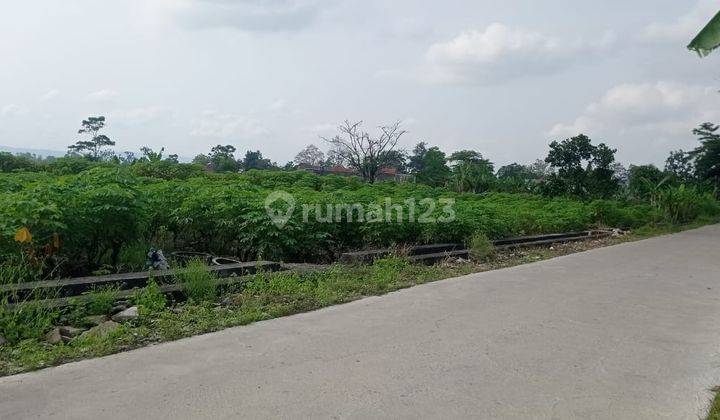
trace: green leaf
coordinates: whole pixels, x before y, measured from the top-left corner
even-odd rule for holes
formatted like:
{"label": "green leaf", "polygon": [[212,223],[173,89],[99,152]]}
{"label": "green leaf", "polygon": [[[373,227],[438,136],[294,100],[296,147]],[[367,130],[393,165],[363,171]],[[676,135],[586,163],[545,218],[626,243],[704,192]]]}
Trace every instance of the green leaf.
{"label": "green leaf", "polygon": [[720,45],[720,12],[713,17],[713,18],[700,32],[691,42],[688,46],[688,49],[696,51],[701,57],[707,56]]}

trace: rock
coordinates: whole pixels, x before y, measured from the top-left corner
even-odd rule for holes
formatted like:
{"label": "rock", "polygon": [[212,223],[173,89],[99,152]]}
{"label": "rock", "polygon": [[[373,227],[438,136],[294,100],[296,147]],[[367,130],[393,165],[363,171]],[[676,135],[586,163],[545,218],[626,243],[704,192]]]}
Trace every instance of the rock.
{"label": "rock", "polygon": [[109,334],[117,330],[121,325],[115,322],[111,321],[106,321],[82,333],[79,337],[94,337],[101,338],[105,337]]}
{"label": "rock", "polygon": [[60,326],[59,329],[61,336],[71,338],[78,336],[87,329],[73,327],[71,326]]}
{"label": "rock", "polygon": [[103,315],[94,315],[90,316],[87,316],[82,319],[82,323],[85,325],[92,326],[97,326],[107,321],[109,321],[108,320],[107,316]]}
{"label": "rock", "polygon": [[7,340],[1,335],[0,336],[0,346],[2,346],[6,344],[7,344]]}
{"label": "rock", "polygon": [[129,308],[128,307],[126,304],[118,304],[111,309],[111,314],[114,315],[124,311]]}
{"label": "rock", "polygon": [[178,315],[183,313],[184,311],[185,310],[181,307],[175,307],[170,310],[175,314],[179,314]]}
{"label": "rock", "polygon": [[44,340],[50,344],[57,344],[61,342],[62,341],[62,337],[60,333],[60,329],[56,327],[46,334],[45,338],[46,339]]}
{"label": "rock", "polygon": [[138,306],[133,306],[122,311],[113,316],[112,320],[116,322],[124,322],[129,321],[135,319],[139,316],[138,311]]}

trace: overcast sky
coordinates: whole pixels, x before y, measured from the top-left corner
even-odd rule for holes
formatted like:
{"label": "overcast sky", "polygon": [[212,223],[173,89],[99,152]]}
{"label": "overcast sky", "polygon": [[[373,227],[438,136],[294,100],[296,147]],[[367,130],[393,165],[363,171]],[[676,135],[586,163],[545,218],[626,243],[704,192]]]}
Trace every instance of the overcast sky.
{"label": "overcast sky", "polygon": [[217,144],[233,144],[241,151],[258,149],[273,160],[284,164],[309,142],[325,148],[317,136],[330,135],[343,119],[364,120],[368,129],[400,119],[409,132],[403,139],[403,148],[424,140],[445,150],[476,149],[497,163],[528,162],[546,155],[548,142],[582,133],[619,149],[618,159],[625,163],[662,163],[671,149],[696,147],[691,128],[704,121],[720,122],[720,53],[701,60],[684,46],[720,8],[715,0],[506,0],[143,0],[31,0],[5,2],[0,18],[0,146],[63,150],[76,140],[80,121],[91,114],[108,117],[107,134],[117,142],[116,151],[135,150],[144,145],[191,157]]}

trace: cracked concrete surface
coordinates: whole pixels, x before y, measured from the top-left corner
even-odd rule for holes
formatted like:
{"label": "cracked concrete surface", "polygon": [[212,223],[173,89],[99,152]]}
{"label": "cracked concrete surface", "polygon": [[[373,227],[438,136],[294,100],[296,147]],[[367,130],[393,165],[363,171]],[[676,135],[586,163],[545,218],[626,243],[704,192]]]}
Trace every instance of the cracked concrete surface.
{"label": "cracked concrete surface", "polygon": [[70,418],[74,419],[181,418],[524,418],[701,419],[711,398],[710,388],[720,383],[720,226],[711,226],[688,232],[589,251],[542,262],[438,282],[309,313],[283,318],[18,376],[0,378],[0,418]]}

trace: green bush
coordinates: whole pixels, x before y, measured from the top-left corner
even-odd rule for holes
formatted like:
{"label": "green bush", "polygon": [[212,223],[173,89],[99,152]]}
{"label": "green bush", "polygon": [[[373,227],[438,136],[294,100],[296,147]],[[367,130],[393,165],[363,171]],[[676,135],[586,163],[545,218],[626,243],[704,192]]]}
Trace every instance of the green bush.
{"label": "green bush", "polygon": [[478,262],[484,262],[494,254],[495,250],[493,244],[483,232],[475,232],[468,240],[466,245],[468,249],[471,259]]}
{"label": "green bush", "polygon": [[[29,252],[39,256],[56,235],[61,247],[52,254],[53,261],[42,274],[56,276],[83,275],[105,265],[118,269],[131,269],[141,263],[150,243],[168,252],[175,250],[191,250],[238,256],[245,260],[261,259],[322,262],[335,260],[339,253],[351,249],[434,242],[463,242],[469,232],[482,231],[490,239],[588,229],[600,225],[614,227],[633,228],[666,220],[680,221],[716,211],[717,202],[704,195],[687,192],[665,193],[650,205],[614,200],[598,200],[590,203],[568,198],[549,198],[533,194],[489,193],[459,193],[424,185],[383,182],[370,185],[350,177],[319,176],[305,172],[251,171],[241,174],[209,174],[196,172],[194,166],[186,166],[188,179],[179,179],[171,174],[153,172],[149,169],[178,169],[170,164],[121,167],[90,165],[78,174],[58,175],[51,173],[0,173],[0,186],[8,186],[0,194],[0,261]],[[400,224],[395,211],[390,222],[371,223],[354,220],[349,223],[347,213],[329,223],[322,221],[326,204],[384,205],[387,200],[402,211]],[[296,201],[294,214],[283,228],[275,226],[267,215],[264,200],[272,191],[283,190],[293,195]],[[453,200],[454,219],[445,223],[408,223],[413,200],[416,219],[422,215],[437,219],[444,215],[443,205],[429,206],[421,201],[426,198]],[[12,238],[21,227],[26,227],[33,235],[32,243],[20,245]],[[303,221],[303,205],[312,209],[307,223]],[[320,212],[316,215],[315,204],[320,204]],[[57,265],[59,270],[48,272]]]}
{"label": "green bush", "polygon": [[637,228],[647,224],[660,222],[663,218],[663,214],[651,205],[647,204],[621,205],[618,201],[606,200],[596,200],[590,203],[589,208],[592,213],[592,218],[596,221],[597,227],[606,227],[628,229]]}
{"label": "green bush", "polygon": [[655,193],[653,199],[657,207],[663,211],[670,222],[675,223],[687,223],[692,221],[701,216],[714,216],[720,214],[720,207],[717,202],[711,194],[701,192],[697,189],[693,187],[688,187],[682,185],[678,187],[665,188]]}
{"label": "green bush", "polygon": [[12,307],[8,306],[9,296],[0,297],[0,336],[4,337],[9,343],[15,343],[27,339],[40,339],[50,330],[55,320],[60,314],[58,309],[49,306],[43,299],[47,299],[53,297],[45,293],[36,292],[22,302]]}
{"label": "green bush", "polygon": [[84,302],[85,310],[88,315],[104,315],[109,313],[112,309],[117,299],[120,286],[114,285],[107,285],[103,286],[95,286],[89,291],[82,294],[88,299]]}
{"label": "green bush", "polygon": [[404,259],[396,257],[387,257],[389,258],[379,259],[374,261],[369,279],[370,284],[373,288],[370,293],[377,293],[392,289],[397,282],[402,271],[410,265],[408,261]]}
{"label": "green bush", "polygon": [[159,285],[154,280],[150,280],[146,286],[146,287],[136,290],[133,295],[132,300],[133,304],[138,305],[141,315],[155,313],[163,310],[167,304],[167,300]]}
{"label": "green bush", "polygon": [[183,291],[189,300],[199,303],[213,300],[217,297],[216,283],[217,279],[215,275],[211,273],[203,261],[197,260],[192,260],[182,269],[177,272],[174,276],[177,283],[181,285]]}

